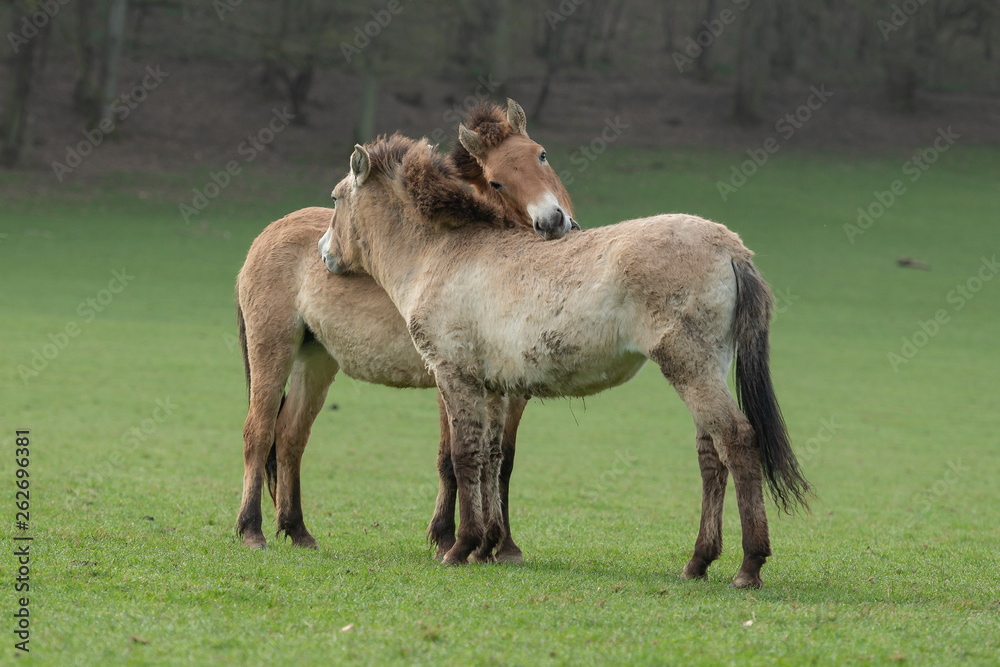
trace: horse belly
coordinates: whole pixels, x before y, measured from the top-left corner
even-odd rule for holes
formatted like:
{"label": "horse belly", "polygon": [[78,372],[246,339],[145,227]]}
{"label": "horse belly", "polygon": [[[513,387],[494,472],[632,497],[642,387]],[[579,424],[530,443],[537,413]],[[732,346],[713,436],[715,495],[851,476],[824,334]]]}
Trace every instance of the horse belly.
{"label": "horse belly", "polygon": [[647,360],[644,355],[637,353],[630,353],[614,356],[602,364],[589,364],[577,370],[570,370],[561,366],[550,368],[548,373],[555,381],[550,384],[543,381],[538,384],[538,389],[530,394],[540,396],[586,396],[598,393],[606,389],[620,385],[632,379],[644,365]]}
{"label": "horse belly", "polygon": [[601,351],[573,349],[552,353],[539,353],[537,345],[522,352],[520,360],[510,358],[507,363],[486,373],[490,384],[509,393],[518,393],[540,397],[587,396],[624,383],[633,378],[647,361],[645,355],[636,351],[610,349]]}
{"label": "horse belly", "polygon": [[386,294],[371,281],[323,275],[322,287],[300,299],[299,307],[306,324],[318,340],[335,360],[343,373],[356,380],[399,388],[428,388],[436,386],[434,380],[413,344],[404,321]]}

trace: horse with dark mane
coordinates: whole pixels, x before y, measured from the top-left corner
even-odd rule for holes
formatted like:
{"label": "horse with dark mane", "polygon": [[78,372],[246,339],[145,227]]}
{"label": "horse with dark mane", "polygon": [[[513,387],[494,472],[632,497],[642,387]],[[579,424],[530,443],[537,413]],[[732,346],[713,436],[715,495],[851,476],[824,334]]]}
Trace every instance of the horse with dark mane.
{"label": "horse with dark mane", "polygon": [[[300,464],[314,422],[338,370],[358,380],[396,387],[434,387],[434,379],[412,344],[404,322],[387,296],[368,276],[334,276],[325,269],[316,247],[335,212],[328,208],[306,208],[270,224],[254,241],[237,281],[238,321],[250,402],[245,428],[243,500],[236,525],[246,547],[264,547],[260,499],[265,478],[276,509],[278,533],[284,532],[296,546],[315,547],[316,542],[304,525],[301,503]],[[448,159],[441,158],[436,167],[451,178],[469,200],[463,215],[492,217],[502,229],[525,228],[547,238],[559,238],[575,226],[569,196],[545,158],[544,149],[528,137],[523,109],[510,99],[506,110],[488,103],[472,110],[462,134],[477,137],[477,157],[472,157],[459,142]],[[440,488],[428,535],[442,556],[454,545],[456,482],[452,464],[449,417],[440,402],[441,441],[438,455]],[[496,553],[498,560],[521,561],[523,554],[510,536],[507,490],[514,459],[516,431],[527,400],[512,400],[504,417],[502,493],[507,537]],[[399,137],[379,142],[390,153],[400,156],[411,143]],[[407,184],[419,192],[419,180]]]}
{"label": "horse with dark mane", "polygon": [[[700,579],[721,552],[722,509],[727,476],[733,474],[741,522],[744,559],[732,586],[761,587],[760,571],[771,551],[763,492],[764,478],[780,507],[805,506],[808,486],[795,460],[769,372],[769,329],[774,297],[738,236],[723,226],[691,215],[662,215],[618,223],[547,242],[521,228],[505,230],[488,211],[469,211],[471,202],[435,151],[424,143],[396,140],[355,147],[348,175],[333,189],[337,207],[321,246],[327,268],[336,275],[364,272],[384,289],[405,321],[417,350],[433,373],[451,421],[452,460],[457,480],[461,519],[456,542],[443,559],[450,564],[485,558],[506,537],[499,491],[504,421],[512,396],[587,396],[629,380],[651,359],[677,391],[693,416],[703,485],[701,525],[694,552],[681,576]],[[740,409],[725,380],[734,356]],[[460,138],[471,154],[479,145]]]}

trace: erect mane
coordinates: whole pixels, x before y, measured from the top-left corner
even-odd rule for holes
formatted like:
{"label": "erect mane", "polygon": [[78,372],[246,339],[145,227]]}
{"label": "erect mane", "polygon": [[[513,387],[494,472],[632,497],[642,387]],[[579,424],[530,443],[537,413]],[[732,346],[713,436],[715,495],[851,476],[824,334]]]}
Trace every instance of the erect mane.
{"label": "erect mane", "polygon": [[471,187],[461,180],[455,167],[447,157],[439,153],[424,140],[414,141],[397,133],[388,138],[382,137],[365,147],[369,155],[372,173],[391,179],[399,179],[422,217],[429,222],[453,228],[477,222],[501,226],[513,226],[515,222],[506,219],[500,206],[477,195]]}
{"label": "erect mane", "polygon": [[[488,149],[496,147],[507,138],[515,133],[508,121],[505,109],[499,105],[484,101],[472,109],[469,113],[465,124],[467,128],[478,134],[484,145]],[[462,179],[468,182],[474,182],[483,176],[483,171],[478,162],[460,142],[456,142],[450,152],[450,158],[458,170]]]}
{"label": "erect mane", "polygon": [[367,144],[365,148],[369,156],[371,172],[392,179],[395,169],[399,166],[407,152],[412,148],[415,142],[411,139],[402,135],[397,132],[388,137],[381,135],[377,137],[375,141]]}

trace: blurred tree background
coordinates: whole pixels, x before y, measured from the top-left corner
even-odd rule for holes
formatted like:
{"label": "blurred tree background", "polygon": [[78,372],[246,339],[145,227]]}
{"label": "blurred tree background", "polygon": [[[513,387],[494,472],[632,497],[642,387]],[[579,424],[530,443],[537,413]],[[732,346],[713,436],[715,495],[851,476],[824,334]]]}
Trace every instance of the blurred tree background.
{"label": "blurred tree background", "polygon": [[[516,96],[528,112],[531,125],[566,129],[565,141],[592,136],[604,115],[631,114],[644,130],[635,137],[684,133],[701,113],[711,115],[719,128],[766,126],[811,85],[827,85],[857,108],[906,119],[941,110],[951,94],[995,101],[1000,91],[1000,3],[996,0],[694,0],[447,0],[442,2],[273,0],[4,0],[0,17],[5,37],[0,99],[0,162],[8,168],[61,160],[67,144],[111,116],[114,125],[131,123],[114,117],[113,104],[142,81],[146,68],[157,64],[170,73],[162,91],[147,89],[138,114],[146,119],[108,141],[140,143],[159,165],[171,164],[170,150],[189,158],[217,140],[225,153],[255,124],[244,112],[276,106],[288,108],[302,143],[318,152],[395,129],[418,134],[440,130],[451,140],[456,119],[447,110],[461,110],[469,96]],[[704,126],[683,136],[693,145],[713,133]],[[692,100],[690,108],[666,109],[680,98]],[[590,125],[571,119],[590,113]],[[235,135],[223,131],[229,125],[239,126]]]}

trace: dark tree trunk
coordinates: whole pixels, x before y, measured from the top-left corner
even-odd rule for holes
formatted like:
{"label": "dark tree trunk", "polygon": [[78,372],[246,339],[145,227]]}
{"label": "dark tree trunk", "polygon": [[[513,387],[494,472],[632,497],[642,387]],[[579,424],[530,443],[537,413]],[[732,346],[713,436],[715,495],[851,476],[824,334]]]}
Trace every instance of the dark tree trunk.
{"label": "dark tree trunk", "polygon": [[544,107],[548,97],[551,82],[560,64],[562,45],[565,32],[569,22],[564,16],[562,20],[557,22],[550,28],[545,40],[544,54],[546,61],[546,66],[538,96],[530,116],[534,122],[540,121]]}
{"label": "dark tree trunk", "polygon": [[94,47],[91,37],[92,20],[94,4],[92,0],[76,0],[76,17],[74,53],[77,63],[77,76],[74,86],[72,99],[75,110],[88,119],[88,125],[98,122],[99,103],[98,105],[99,93],[94,78]]}
{"label": "dark tree trunk", "polygon": [[[703,82],[709,82],[713,76],[714,60],[712,55],[715,41],[714,40],[704,46],[700,55],[695,62],[694,72],[697,79]],[[704,16],[704,21],[697,26],[695,32],[696,35],[704,30],[709,30],[706,26],[714,20],[718,20],[718,4],[717,0],[708,0]]]}
{"label": "dark tree trunk", "polygon": [[794,73],[796,62],[796,50],[799,30],[798,11],[798,3],[794,0],[777,0],[777,5],[775,13],[775,31],[774,48],[771,63],[776,73],[782,75],[790,75]]}
{"label": "dark tree trunk", "polygon": [[108,13],[107,29],[101,87],[101,94],[99,119],[111,117],[111,105],[117,96],[121,59],[125,28],[127,7],[127,0],[111,0]]}
{"label": "dark tree trunk", "polygon": [[[14,55],[10,60],[11,71],[8,92],[0,121],[0,166],[13,167],[21,162],[30,137],[31,116],[30,111],[30,101],[36,73],[36,60],[46,38],[52,23],[51,21],[24,42],[18,42]],[[22,36],[22,17],[31,15],[34,10],[26,1],[11,2],[12,16],[11,34]]]}
{"label": "dark tree trunk", "polygon": [[355,141],[362,144],[374,140],[376,133],[376,121],[377,99],[379,80],[379,69],[381,58],[378,50],[373,44],[369,48],[364,59],[364,79],[358,120],[355,132]]}
{"label": "dark tree trunk", "polygon": [[736,122],[743,125],[753,125],[761,122],[763,90],[769,78],[770,68],[771,28],[773,20],[773,0],[756,0],[743,14],[740,29],[737,60],[736,88],[734,98],[733,117]]}

